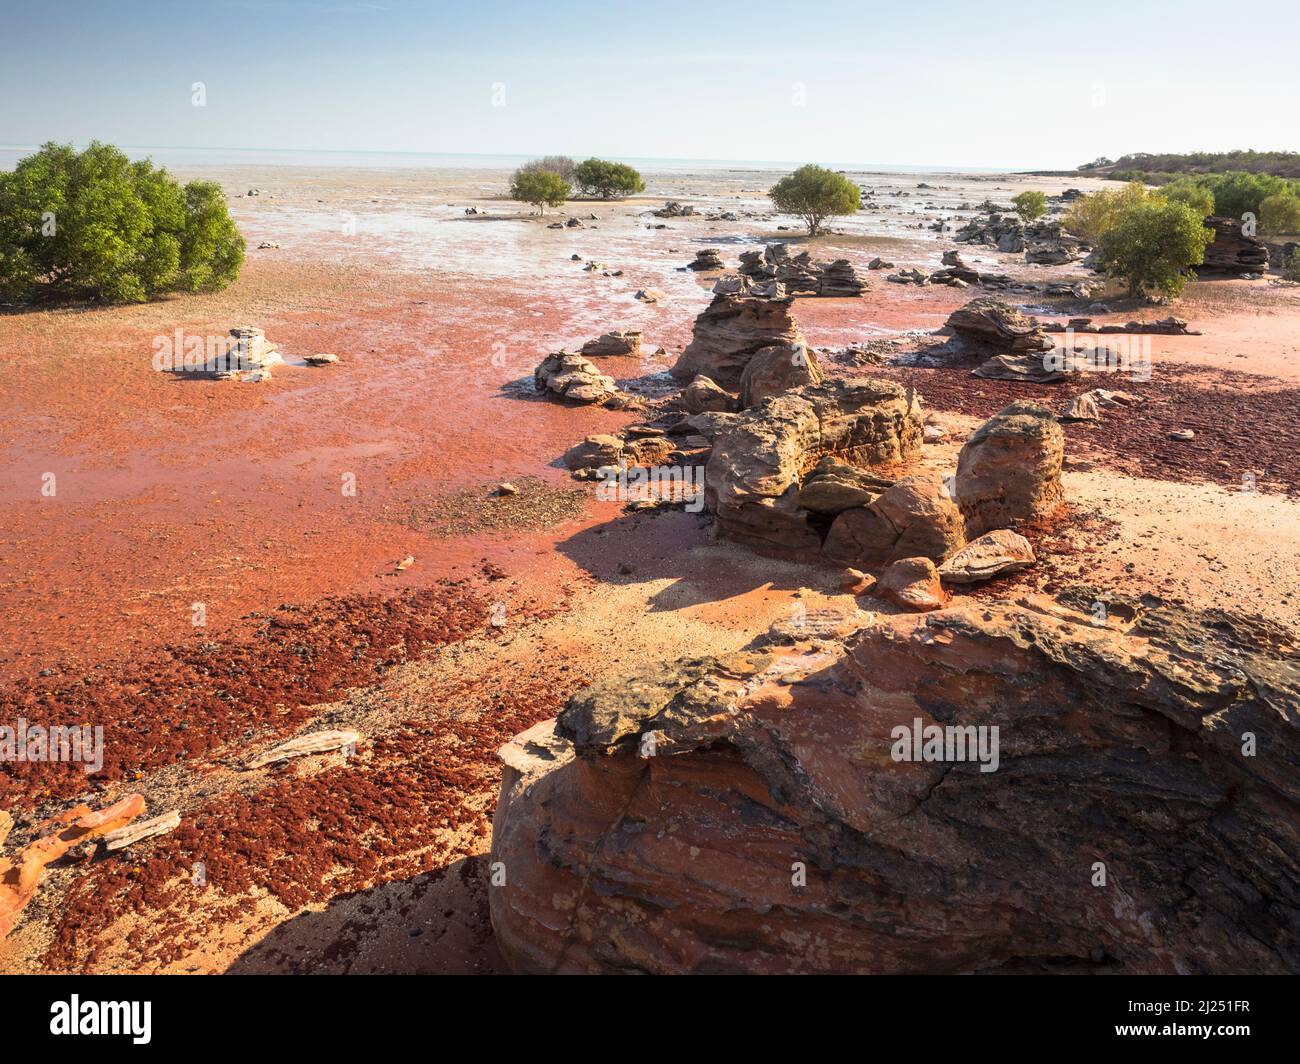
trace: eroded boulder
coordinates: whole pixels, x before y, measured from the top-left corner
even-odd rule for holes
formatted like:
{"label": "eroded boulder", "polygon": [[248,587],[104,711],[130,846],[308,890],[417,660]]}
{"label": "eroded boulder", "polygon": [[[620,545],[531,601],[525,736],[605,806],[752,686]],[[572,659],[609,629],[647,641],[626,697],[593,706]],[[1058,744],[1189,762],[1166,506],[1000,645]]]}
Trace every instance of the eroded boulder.
{"label": "eroded boulder", "polygon": [[675,379],[688,381],[701,374],[708,376],[728,391],[739,391],[744,368],[758,351],[771,347],[806,345],[790,312],[792,299],[767,299],[743,295],[718,295],[696,319],[692,339],[670,371]]}
{"label": "eroded boulder", "polygon": [[1053,342],[1044,332],[1037,320],[1020,312],[1001,300],[989,297],[981,297],[952,312],[946,323],[961,339],[987,347],[992,351],[1020,353],[1046,351],[1053,349]]}
{"label": "eroded boulder", "polygon": [[601,373],[597,367],[582,355],[565,351],[548,354],[535,370],[534,381],[536,390],[553,398],[588,404],[604,403],[615,398],[619,393],[614,379]]}
{"label": "eroded boulder", "polygon": [[967,534],[973,537],[992,530],[1010,528],[1052,516],[1064,498],[1060,478],[1064,452],[1064,433],[1049,409],[1029,402],[1019,401],[1009,405],[974,432],[960,451],[955,482],[955,498],[965,518]]}
{"label": "eroded boulder", "polygon": [[742,373],[740,385],[740,404],[742,409],[756,405],[767,398],[779,395],[794,388],[819,383],[823,376],[812,349],[801,344],[775,346],[758,350],[750,360]]}
{"label": "eroded boulder", "polygon": [[938,563],[966,544],[963,515],[941,481],[936,475],[915,475],[901,479],[867,506],[845,510],[836,517],[825,540],[824,552],[832,561],[859,568],[876,568],[904,558],[924,557]]}
{"label": "eroded boulder", "polygon": [[804,476],[828,456],[859,467],[901,462],[921,449],[922,418],[919,404],[911,391],[889,381],[866,379],[854,382],[830,381],[789,391],[748,410],[717,435],[705,474],[706,503],[716,519],[719,535],[775,555],[813,560],[819,558],[823,533],[799,501]]}

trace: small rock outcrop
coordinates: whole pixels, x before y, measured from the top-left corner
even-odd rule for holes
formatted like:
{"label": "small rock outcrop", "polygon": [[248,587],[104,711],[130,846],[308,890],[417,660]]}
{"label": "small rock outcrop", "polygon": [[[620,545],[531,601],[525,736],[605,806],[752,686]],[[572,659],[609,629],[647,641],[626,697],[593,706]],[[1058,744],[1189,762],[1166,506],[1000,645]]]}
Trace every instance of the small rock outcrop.
{"label": "small rock outcrop", "polygon": [[695,271],[715,271],[725,269],[725,264],[717,248],[702,248],[697,252],[694,260],[686,268]]}
{"label": "small rock outcrop", "polygon": [[639,330],[619,331],[606,332],[597,339],[586,342],[580,350],[581,355],[589,357],[618,356],[640,356],[642,335]]}
{"label": "small rock outcrop", "polygon": [[807,347],[791,313],[792,299],[766,299],[749,296],[718,295],[696,319],[692,339],[670,371],[676,380],[689,381],[702,373],[729,391],[738,391],[745,367],[757,352],[766,348],[801,345]]}
{"label": "small rock outcrop", "polygon": [[887,566],[881,574],[875,588],[876,594],[903,609],[913,612],[926,612],[943,608],[948,598],[942,588],[938,571],[930,557],[910,557],[900,559]]}
{"label": "small rock outcrop", "polygon": [[1003,301],[989,297],[981,297],[952,312],[946,323],[963,340],[986,347],[993,351],[1019,353],[1049,351],[1054,345],[1036,319],[1019,312]]}
{"label": "small rock outcrop", "polygon": [[955,482],[956,501],[965,518],[967,535],[974,537],[996,529],[1006,529],[1051,516],[1064,499],[1060,479],[1064,453],[1064,433],[1049,409],[1029,402],[1018,401],[1003,409],[973,433],[960,451]]}
{"label": "small rock outcrop", "polygon": [[679,403],[682,409],[691,414],[713,411],[722,412],[736,412],[740,409],[739,401],[730,393],[720,387],[717,383],[707,376],[699,375],[683,389],[679,398]]}
{"label": "small rock outcrop", "polygon": [[1032,566],[1036,560],[1032,546],[1026,538],[1005,528],[981,535],[949,558],[938,569],[940,577],[945,583],[969,584],[1020,571]]}
{"label": "small rock outcrop", "polygon": [[617,465],[624,452],[624,442],[619,437],[607,434],[593,434],[567,450],[563,456],[563,462],[570,471],[576,471]]}
{"label": "small rock outcrop", "polygon": [[728,657],[653,663],[640,672],[609,676],[572,698],[559,716],[516,737],[499,752],[504,768],[489,856],[507,875],[488,895],[496,941],[512,970],[533,973],[1300,973],[1295,927],[1300,919],[1300,656],[1293,634],[1269,622],[1218,612],[1193,614],[1155,600],[1099,627],[1087,608],[1094,592],[1083,589],[1067,603],[1039,597],[924,613],[804,619]]}
{"label": "small rock outcrop", "polygon": [[619,395],[614,378],[600,373],[597,367],[582,355],[565,351],[548,354],[535,370],[534,383],[536,390],[552,398],[587,404],[605,403]]}

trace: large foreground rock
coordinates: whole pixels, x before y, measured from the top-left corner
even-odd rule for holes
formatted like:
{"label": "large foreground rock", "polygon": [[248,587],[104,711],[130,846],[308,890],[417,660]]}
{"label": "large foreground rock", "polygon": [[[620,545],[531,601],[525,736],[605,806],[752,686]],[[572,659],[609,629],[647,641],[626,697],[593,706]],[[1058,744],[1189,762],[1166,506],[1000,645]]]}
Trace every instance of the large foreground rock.
{"label": "large foreground rock", "polygon": [[687,382],[702,373],[728,391],[739,391],[743,372],[751,358],[760,350],[771,347],[806,345],[790,312],[791,298],[769,299],[747,296],[718,295],[696,319],[692,339],[670,371],[674,378]]}
{"label": "large foreground rock", "polygon": [[1051,516],[1064,498],[1060,479],[1064,453],[1064,433],[1051,412],[1040,405],[1017,400],[990,419],[970,436],[959,455],[955,486],[955,498],[965,518],[967,534],[973,538],[991,530],[1011,528]]}
{"label": "large foreground rock", "polygon": [[865,378],[850,384],[835,380],[790,391],[749,410],[717,436],[705,472],[705,502],[714,514],[719,535],[778,556],[813,560],[819,558],[823,531],[800,501],[801,482],[827,455],[857,468],[900,462],[920,451],[923,419],[914,393],[893,382]]}
{"label": "large foreground rock", "polygon": [[[517,972],[1300,973],[1300,655],[1293,635],[1265,622],[1219,614],[1189,615],[1158,603],[1120,625],[1095,627],[1088,612],[1072,612],[1046,599],[875,618],[842,645],[833,627],[804,623],[785,626],[795,645],[758,646],[723,659],[652,663],[644,672],[610,676],[571,700],[556,722],[538,725],[501,750],[505,767],[493,830],[493,873],[505,877],[489,894],[494,932],[502,954]],[[915,750],[910,732],[943,726],[997,729],[996,761],[990,731],[936,751],[949,760],[897,760]],[[979,761],[956,759],[969,739]]]}

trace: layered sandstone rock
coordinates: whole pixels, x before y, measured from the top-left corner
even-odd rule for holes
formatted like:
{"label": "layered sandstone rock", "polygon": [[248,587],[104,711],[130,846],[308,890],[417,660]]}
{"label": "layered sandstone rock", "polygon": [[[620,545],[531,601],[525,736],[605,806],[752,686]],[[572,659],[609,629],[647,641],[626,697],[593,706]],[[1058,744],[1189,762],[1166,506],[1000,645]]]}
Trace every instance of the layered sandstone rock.
{"label": "layered sandstone rock", "polygon": [[841,644],[845,626],[800,618],[769,644],[723,658],[650,665],[644,672],[611,676],[571,700],[556,722],[542,723],[507,745],[490,858],[505,880],[489,892],[496,940],[510,966],[520,972],[775,973],[842,972],[1297,973],[1300,969],[1300,716],[1300,657],[1293,635],[1265,622],[1220,614],[1193,616],[1163,605],[1112,611],[1109,626],[1095,627],[1090,594],[1080,595],[1078,612],[1043,598],[872,619]]}
{"label": "layered sandstone rock", "polygon": [[966,544],[962,513],[939,478],[933,475],[917,475],[901,479],[867,506],[846,510],[837,516],[828,533],[823,548],[827,557],[839,563],[858,568],[876,568],[901,559],[923,557],[939,563]]}
{"label": "layered sandstone rock", "polygon": [[827,455],[858,467],[899,462],[915,454],[921,447],[922,417],[914,393],[892,382],[867,379],[850,383],[831,381],[790,391],[750,409],[716,437],[705,475],[706,503],[715,516],[719,535],[779,556],[810,559],[819,558],[823,532],[799,501],[802,479]]}
{"label": "layered sandstone rock", "polygon": [[884,569],[875,588],[876,593],[881,597],[905,610],[913,612],[924,612],[941,609],[946,603],[947,597],[942,587],[939,572],[929,557],[906,557],[893,562]]}
{"label": "layered sandstone rock", "polygon": [[1020,571],[1033,565],[1036,559],[1032,546],[1026,538],[1005,528],[981,535],[951,556],[937,570],[943,582],[953,584],[969,584]]}
{"label": "layered sandstone rock", "polygon": [[739,401],[732,395],[707,376],[699,375],[681,391],[678,402],[682,409],[692,414],[711,411],[734,412],[739,410]]}
{"label": "layered sandstone rock", "polygon": [[1054,345],[1035,318],[1023,314],[1001,300],[981,296],[955,311],[948,318],[947,323],[961,339],[988,347],[992,350],[1015,353],[1049,351]]}
{"label": "layered sandstone rock", "polygon": [[740,385],[740,405],[742,409],[756,405],[765,399],[779,395],[793,388],[820,382],[823,376],[813,351],[803,345],[781,345],[762,349],[755,353],[742,374]]}
{"label": "layered sandstone rock", "polygon": [[599,338],[586,342],[579,351],[582,355],[590,357],[615,356],[640,356],[642,333],[638,330],[619,330],[602,334]]}
{"label": "layered sandstone rock", "polygon": [[1053,515],[1063,498],[1060,476],[1064,453],[1064,433],[1050,411],[1033,403],[1019,401],[1009,405],[974,432],[960,451],[955,482],[955,498],[965,518],[967,534],[973,537],[992,530],[1010,528]]}
{"label": "layered sandstone rock", "polygon": [[688,381],[703,373],[728,391],[738,391],[745,366],[758,351],[775,346],[806,345],[790,312],[792,299],[766,299],[747,296],[718,295],[696,319],[692,339],[670,371],[675,380]]}
{"label": "layered sandstone rock", "polygon": [[565,351],[548,354],[535,370],[534,381],[536,390],[553,398],[588,404],[604,403],[616,397],[618,392],[614,379],[601,373],[593,363],[581,355]]}
{"label": "layered sandstone rock", "polygon": [[1206,249],[1203,263],[1196,268],[1198,273],[1205,276],[1223,275],[1238,276],[1244,273],[1264,273],[1269,266],[1269,250],[1267,245],[1255,236],[1249,236],[1243,233],[1240,219],[1213,216],[1205,219],[1205,225],[1214,231],[1214,240]]}

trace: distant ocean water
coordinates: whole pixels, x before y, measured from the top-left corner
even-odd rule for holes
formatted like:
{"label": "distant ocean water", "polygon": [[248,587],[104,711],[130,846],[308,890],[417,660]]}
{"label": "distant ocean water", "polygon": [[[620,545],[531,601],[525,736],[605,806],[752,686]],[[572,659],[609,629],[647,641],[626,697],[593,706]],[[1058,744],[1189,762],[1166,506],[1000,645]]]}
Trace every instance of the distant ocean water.
{"label": "distant ocean water", "polygon": [[[469,169],[510,170],[536,156],[403,152],[209,148],[120,145],[132,159],[152,158],[157,165],[190,169],[199,166],[226,166],[382,169]],[[618,158],[647,173],[686,172],[705,170],[756,171],[786,171],[801,165],[801,161],[755,160],[714,160],[622,157]],[[1002,173],[1007,170],[975,167],[832,162],[823,164],[833,168],[862,172],[905,173],[960,173],[979,174]],[[38,146],[0,145],[0,170],[11,170],[18,160],[34,152]]]}

